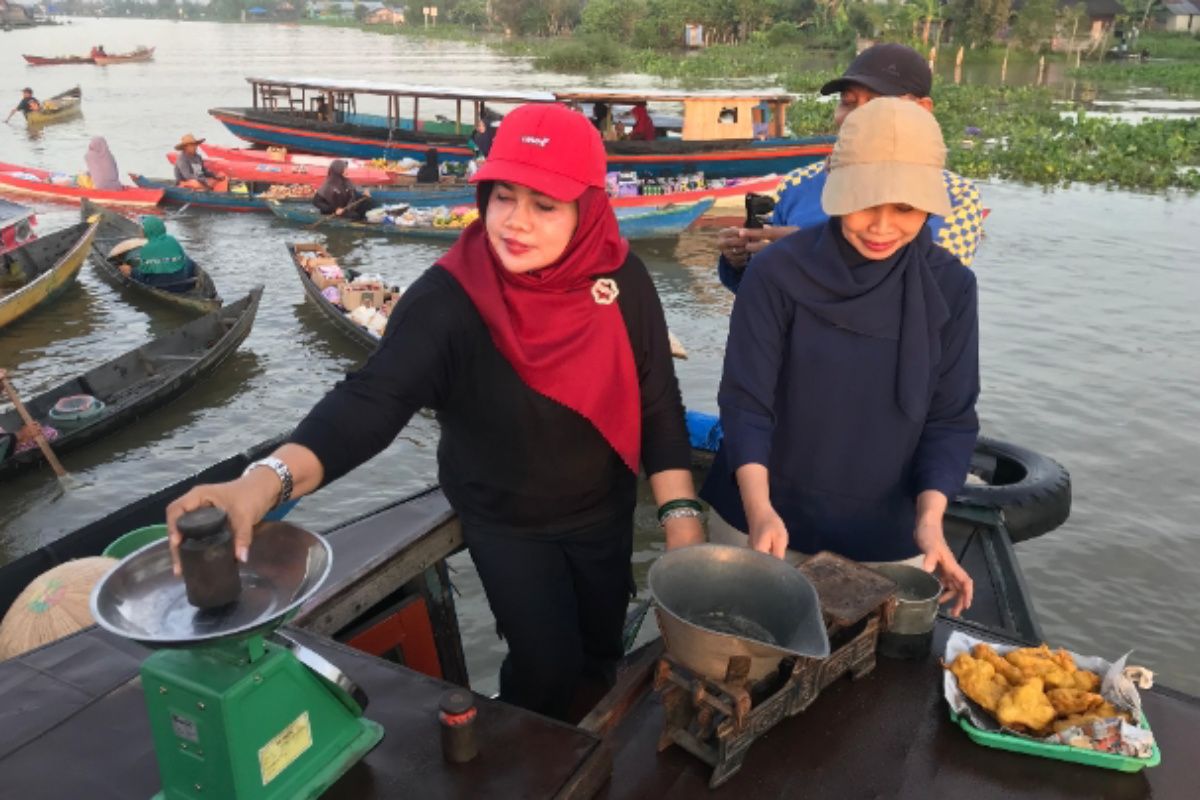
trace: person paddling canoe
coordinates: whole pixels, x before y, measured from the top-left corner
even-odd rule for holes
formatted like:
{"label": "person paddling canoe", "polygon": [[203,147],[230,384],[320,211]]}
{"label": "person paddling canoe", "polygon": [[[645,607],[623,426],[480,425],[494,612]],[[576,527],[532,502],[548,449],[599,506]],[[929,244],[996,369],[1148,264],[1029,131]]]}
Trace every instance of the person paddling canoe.
{"label": "person paddling canoe", "polygon": [[646,469],[669,549],[704,540],[690,469],[690,448],[662,307],[647,269],[622,238],[605,190],[606,156],[599,134],[586,118],[559,105],[533,103],[512,111],[499,128],[488,160],[474,177],[481,218],[466,228],[453,247],[408,288],[392,312],[384,337],[365,365],[326,394],[273,457],[254,464],[236,482],[196,487],[167,508],[173,550],[181,540],[175,523],[183,513],[211,504],[227,511],[240,557],[246,558],[254,524],[279,502],[314,491],[349,472],[385,448],[422,406],[436,410],[440,424],[439,474],[443,490],[461,520],[463,536],[509,651],[499,674],[501,699],[564,720],[576,702],[610,686],[623,651],[622,630],[632,584],[633,516],[639,467]]}
{"label": "person paddling canoe", "polygon": [[27,116],[30,112],[35,112],[41,109],[41,103],[35,97],[32,89],[27,87],[22,90],[22,98],[14,109],[11,110],[5,121],[7,123],[12,116],[19,112]]}

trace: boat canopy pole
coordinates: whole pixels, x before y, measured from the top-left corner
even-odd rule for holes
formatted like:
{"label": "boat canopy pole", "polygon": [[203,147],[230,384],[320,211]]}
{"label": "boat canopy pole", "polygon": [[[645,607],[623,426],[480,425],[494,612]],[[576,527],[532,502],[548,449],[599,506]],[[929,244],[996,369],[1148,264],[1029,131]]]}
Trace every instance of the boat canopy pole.
{"label": "boat canopy pole", "polygon": [[414,95],[413,100],[413,106],[412,129],[415,132],[419,130],[419,97]]}
{"label": "boat canopy pole", "polygon": [[462,100],[458,99],[456,102],[456,135],[461,135],[462,131],[462,127],[461,123],[462,117]]}

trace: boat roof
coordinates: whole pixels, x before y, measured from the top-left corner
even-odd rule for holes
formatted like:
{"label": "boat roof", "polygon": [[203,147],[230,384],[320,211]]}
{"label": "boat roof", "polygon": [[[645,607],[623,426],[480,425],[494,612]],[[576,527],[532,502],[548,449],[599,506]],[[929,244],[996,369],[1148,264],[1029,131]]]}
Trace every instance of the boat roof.
{"label": "boat roof", "polygon": [[34,209],[11,201],[0,199],[0,226],[7,226],[32,217],[35,213]]}
{"label": "boat roof", "polygon": [[750,99],[777,102],[793,102],[794,96],[780,89],[751,89],[735,91],[691,91],[636,89],[604,88],[600,89],[582,89],[558,90],[554,93],[559,100],[569,100],[583,102],[635,103],[639,101],[662,102],[684,102],[698,100],[743,100]]}
{"label": "boat roof", "polygon": [[460,87],[327,78],[314,76],[294,77],[246,77],[248,83],[316,90],[322,90],[381,95],[394,95],[459,100],[472,100],[502,102],[548,102],[561,101],[635,103],[640,101],[661,102],[686,102],[692,100],[764,100],[772,102],[790,102],[794,99],[792,95],[780,89],[749,89],[734,91],[691,91],[620,88],[580,89],[559,90],[552,92],[538,91],[492,90]]}
{"label": "boat roof", "polygon": [[457,100],[473,100],[503,102],[554,102],[556,96],[548,92],[505,90],[490,90],[445,86],[381,82],[376,81],[335,79],[318,77],[246,77],[247,81],[253,84],[268,84],[274,86],[367,94],[408,96]]}

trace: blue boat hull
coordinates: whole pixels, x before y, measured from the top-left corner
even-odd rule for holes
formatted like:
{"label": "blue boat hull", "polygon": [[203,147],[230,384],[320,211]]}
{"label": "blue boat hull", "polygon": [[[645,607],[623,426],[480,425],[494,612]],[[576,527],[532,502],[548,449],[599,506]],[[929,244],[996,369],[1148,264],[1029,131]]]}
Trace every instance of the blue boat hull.
{"label": "blue boat hull", "polygon": [[[176,186],[170,181],[147,178],[139,175],[130,176],[139,187],[163,189],[163,203],[173,205],[186,205],[224,211],[269,213],[267,202],[253,195],[231,192],[208,192]],[[373,186],[370,191],[373,198],[384,204],[407,204],[413,207],[455,206],[475,203],[475,187],[464,187],[460,189],[430,191],[426,189],[381,189]]]}
{"label": "blue boat hull", "polygon": [[[785,173],[825,158],[832,150],[833,137],[811,137],[803,139],[778,139],[748,142],[731,142],[725,149],[694,149],[684,152],[688,145],[677,140],[664,143],[664,152],[644,152],[646,143],[616,143],[610,147],[608,165],[609,171],[632,171],[644,176],[662,177],[702,172],[708,177],[731,178]],[[426,150],[435,146],[442,161],[461,163],[471,160],[475,154],[469,147],[445,142],[445,136],[427,143],[383,138],[376,126],[343,126],[338,133],[316,130],[282,120],[267,121],[247,118],[246,112],[236,109],[214,109],[209,112],[238,138],[260,145],[282,147],[293,151],[363,159],[385,158],[393,160],[406,157],[424,161]],[[611,152],[632,147],[640,152]]]}
{"label": "blue boat hull", "polygon": [[[616,210],[622,236],[630,240],[672,237],[684,231],[709,209],[715,201],[711,198],[690,205],[670,206],[659,209],[630,208]],[[362,232],[425,240],[455,241],[462,229],[448,228],[419,228],[349,221],[334,217],[323,217],[308,204],[268,202],[268,208],[279,218],[292,223],[311,225],[323,220],[322,226],[358,230]]]}

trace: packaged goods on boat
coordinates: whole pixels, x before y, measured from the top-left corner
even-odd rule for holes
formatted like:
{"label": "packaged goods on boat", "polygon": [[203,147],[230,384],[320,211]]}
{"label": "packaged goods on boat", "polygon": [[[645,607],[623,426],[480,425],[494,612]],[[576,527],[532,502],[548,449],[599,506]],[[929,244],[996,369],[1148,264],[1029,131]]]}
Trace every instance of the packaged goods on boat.
{"label": "packaged goods on boat", "polygon": [[407,205],[400,205],[370,210],[365,217],[367,221],[374,224],[394,225],[400,227],[428,227],[452,229],[465,228],[478,218],[478,210],[471,206],[457,206],[452,209],[445,206],[440,206],[429,208],[412,208]]}
{"label": "packaged goods on boat", "polygon": [[1080,656],[1062,649],[1052,650],[1045,644],[1035,648],[989,643],[956,631],[947,642],[944,659],[944,692],[953,717],[976,742],[988,746],[1131,772],[1159,763],[1159,751],[1142,709],[1138,688],[1126,670],[1124,657],[1113,663],[1097,657]]}
{"label": "packaged goods on boat", "polygon": [[333,257],[329,256],[322,250],[298,257],[299,263],[309,278],[321,291],[321,295],[355,325],[367,331],[375,338],[381,337],[386,327],[391,309],[403,291],[399,287],[389,286],[381,276],[357,274],[352,271],[344,271]]}
{"label": "packaged goods on boat", "polygon": [[262,199],[289,200],[307,200],[312,198],[315,193],[315,188],[307,185],[287,184],[273,184],[265,191],[257,196]]}

